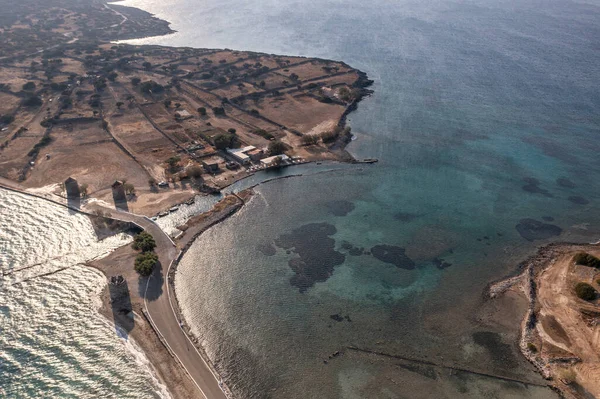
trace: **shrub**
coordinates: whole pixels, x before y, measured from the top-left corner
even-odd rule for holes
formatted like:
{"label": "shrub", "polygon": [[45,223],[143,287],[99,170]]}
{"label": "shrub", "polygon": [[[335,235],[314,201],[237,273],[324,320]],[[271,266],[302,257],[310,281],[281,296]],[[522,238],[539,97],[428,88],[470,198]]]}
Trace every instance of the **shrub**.
{"label": "shrub", "polygon": [[533,353],[537,353],[538,349],[537,348],[533,343],[529,342],[528,344],[527,342],[527,346],[528,350],[532,352]]}
{"label": "shrub", "polygon": [[13,122],[15,118],[14,117],[13,115],[3,115],[1,116],[0,117],[0,124],[4,124],[7,125]]}
{"label": "shrub", "polygon": [[182,159],[178,156],[172,156],[166,160],[166,163],[169,164],[170,167],[176,167],[181,160]]}
{"label": "shrub", "polygon": [[339,133],[335,131],[329,131],[321,134],[320,136],[324,143],[330,143],[336,141],[339,135]]}
{"label": "shrub", "polygon": [[225,115],[225,109],[222,107],[213,107],[213,112],[216,116],[220,116]]}
{"label": "shrub", "polygon": [[576,264],[581,265],[588,266],[596,268],[600,268],[600,259],[590,254],[583,252],[581,252],[576,254],[573,258],[573,260]]}
{"label": "shrub", "polygon": [[262,137],[268,140],[275,138],[275,136],[265,130],[261,129],[256,129],[258,130],[254,130],[253,133]]}
{"label": "shrub", "polygon": [[154,267],[158,261],[158,257],[155,253],[151,252],[145,252],[147,253],[142,253],[137,256],[135,260],[135,264],[134,268],[137,273],[144,277],[150,276]]}
{"label": "shrub", "polygon": [[197,165],[191,165],[193,166],[189,166],[186,170],[186,173],[188,177],[197,179],[201,177],[202,173],[202,168]]}
{"label": "shrub", "polygon": [[575,287],[575,292],[577,296],[581,299],[588,301],[595,299],[597,293],[595,289],[589,284],[584,282],[579,282]]}
{"label": "shrub", "polygon": [[126,193],[127,194],[132,196],[135,195],[135,188],[133,184],[128,183],[124,183],[124,189]]}
{"label": "shrub", "polygon": [[132,79],[131,77],[131,82],[133,86],[136,86],[140,84],[141,83],[141,79],[138,77],[133,77]]}
{"label": "shrub", "polygon": [[200,107],[197,110],[198,112],[201,116],[205,116],[207,113],[207,111],[205,107]]}
{"label": "shrub", "polygon": [[236,134],[236,132],[237,132],[235,128],[229,128],[227,131],[232,134]]}
{"label": "shrub", "polygon": [[561,381],[568,385],[569,385],[575,382],[576,380],[576,375],[575,371],[571,368],[566,368],[568,369],[562,369],[558,374]]}
{"label": "shrub", "polygon": [[40,149],[48,145],[52,140],[50,136],[46,135],[42,137],[42,138],[39,142],[34,145],[33,149],[29,151],[27,155],[33,157],[37,156],[38,152],[39,153]]}
{"label": "shrub", "polygon": [[319,137],[316,135],[312,135],[308,134],[302,136],[302,141],[303,145],[314,145],[318,143]]}
{"label": "shrub", "polygon": [[134,236],[134,241],[132,247],[136,250],[140,250],[144,252],[152,251],[156,246],[155,240],[152,235],[144,231]]}
{"label": "shrub", "polygon": [[94,83],[94,87],[99,91],[103,90],[107,85],[106,84],[106,79],[104,78],[98,78]]}

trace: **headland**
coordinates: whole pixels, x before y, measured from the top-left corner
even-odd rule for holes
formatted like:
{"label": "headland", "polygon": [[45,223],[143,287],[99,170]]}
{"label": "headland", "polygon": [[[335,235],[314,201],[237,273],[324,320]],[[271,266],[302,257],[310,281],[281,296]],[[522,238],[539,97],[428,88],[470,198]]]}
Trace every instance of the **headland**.
{"label": "headland", "polygon": [[563,397],[577,399],[600,396],[599,339],[600,303],[597,292],[600,288],[599,284],[600,248],[598,244],[582,244],[556,243],[540,248],[538,253],[519,265],[519,272],[513,276],[489,285],[486,295],[492,299],[508,293],[517,293],[527,299],[528,309],[522,321],[519,346],[522,353],[540,372]]}

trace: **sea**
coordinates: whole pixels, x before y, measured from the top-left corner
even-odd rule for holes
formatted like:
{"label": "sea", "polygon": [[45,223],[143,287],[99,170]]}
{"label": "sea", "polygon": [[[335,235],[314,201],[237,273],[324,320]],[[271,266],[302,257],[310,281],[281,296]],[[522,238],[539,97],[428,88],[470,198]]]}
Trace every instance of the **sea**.
{"label": "sea", "polygon": [[41,199],[0,189],[0,398],[146,398],[167,399],[171,397],[167,389],[159,383],[148,360],[136,343],[98,312],[101,305],[100,294],[106,285],[106,279],[103,274],[84,265],[88,261],[105,256],[113,250],[132,241],[132,236],[120,233],[100,241],[88,217]]}
{"label": "sea", "polygon": [[[141,8],[171,22],[176,34],[136,40],[131,43],[247,50],[341,60],[367,73],[374,82],[374,94],[362,101],[348,121],[356,138],[347,148],[356,158],[378,158],[375,165],[307,165],[279,173],[299,176],[273,180],[278,173],[257,175],[254,195],[238,213],[200,236],[182,260],[175,279],[176,291],[186,320],[236,398],[557,398],[516,347],[524,302],[512,297],[490,302],[483,297],[487,284],[511,273],[540,246],[556,241],[595,242],[600,238],[600,161],[600,43],[600,0],[434,0],[430,1],[286,0],[128,0],[119,4]],[[28,363],[30,372],[62,397],[78,391],[90,397],[110,397],[111,389],[128,389],[113,397],[150,397],[160,391],[149,373],[137,371],[135,359],[108,326],[90,332],[87,323],[106,323],[95,316],[93,302],[100,283],[97,273],[77,267],[77,256],[66,271],[18,284],[40,284],[30,291],[3,282],[2,318],[22,313],[20,325],[43,333],[27,333],[27,328],[11,328],[12,342],[6,344],[5,327],[0,338],[0,389],[22,389],[13,397],[30,397],[27,374],[18,371],[19,356],[32,356],[33,349],[22,351],[20,342],[40,352],[62,349],[59,364]],[[12,268],[34,264],[50,254],[67,254],[89,244],[74,243],[87,235],[57,239],[58,220],[74,220],[72,215],[40,217],[46,239],[32,240],[30,223],[5,224],[12,231],[0,259]],[[73,322],[46,327],[44,302],[68,288],[71,306],[55,314]],[[89,343],[96,352],[49,337],[64,337],[55,327],[81,334],[74,342]],[[84,377],[70,362],[79,362],[107,377]],[[75,273],[89,277],[72,282],[59,273]],[[76,384],[93,384],[104,393],[97,394]],[[26,292],[36,297],[35,306],[18,303],[27,300]],[[229,188],[234,191],[249,186],[247,181]]]}

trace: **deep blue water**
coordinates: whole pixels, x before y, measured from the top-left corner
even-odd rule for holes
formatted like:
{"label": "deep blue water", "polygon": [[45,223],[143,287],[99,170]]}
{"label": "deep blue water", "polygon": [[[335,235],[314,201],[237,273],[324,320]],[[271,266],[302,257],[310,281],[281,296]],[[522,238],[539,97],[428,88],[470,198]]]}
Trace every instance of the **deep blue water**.
{"label": "deep blue water", "polygon": [[[540,382],[532,368],[521,359],[514,346],[519,315],[513,302],[481,303],[481,293],[487,283],[513,270],[516,264],[545,243],[555,240],[596,241],[600,235],[598,138],[600,133],[600,2],[543,1],[331,1],[182,1],[132,0],[126,3],[144,8],[172,22],[177,34],[141,41],[146,43],[239,49],[339,59],[366,72],[375,82],[375,94],[361,103],[349,122],[358,138],[348,148],[358,157],[379,157],[380,164],[271,182],[258,188],[256,196],[240,213],[202,236],[184,259],[176,284],[187,318],[239,397],[409,398],[430,397],[552,397],[550,391],[463,373],[453,374],[443,367],[420,366],[391,357],[361,354],[346,348],[354,346],[394,356],[405,356],[518,379]],[[330,278],[301,292],[289,282],[295,273],[288,263],[296,254],[277,247],[272,257],[256,249],[260,245],[270,245],[312,222],[335,226],[334,234],[321,237],[317,249],[334,264],[337,256],[321,244],[333,239],[333,250],[344,255],[344,263],[335,265]],[[417,267],[408,271],[368,255],[352,256],[345,242],[368,251],[379,244],[402,247]],[[560,227],[562,234],[541,239],[517,232],[516,226],[526,218]],[[343,217],[334,213],[348,200],[353,208]],[[336,351],[344,353],[323,363]],[[452,266],[439,269],[440,260]],[[555,226],[541,232],[556,232]]]}

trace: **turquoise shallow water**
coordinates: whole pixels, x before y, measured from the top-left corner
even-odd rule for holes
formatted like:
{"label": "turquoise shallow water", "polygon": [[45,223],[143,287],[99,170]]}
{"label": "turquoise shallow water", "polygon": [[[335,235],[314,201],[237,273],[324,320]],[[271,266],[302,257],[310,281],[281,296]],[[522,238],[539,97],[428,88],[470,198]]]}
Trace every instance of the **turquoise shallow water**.
{"label": "turquoise shallow water", "polygon": [[[125,3],[145,8],[172,22],[177,34],[137,42],[202,47],[222,47],[339,59],[365,71],[375,80],[374,95],[362,102],[349,121],[358,138],[348,148],[359,157],[378,157],[379,164],[265,183],[242,212],[202,236],[182,261],[176,288],[188,320],[239,397],[371,397],[552,397],[550,391],[466,373],[450,373],[445,367],[423,367],[391,357],[364,354],[348,349],[351,345],[384,354],[430,360],[441,366],[450,363],[471,370],[540,383],[513,346],[519,314],[511,308],[503,313],[480,301],[485,284],[511,271],[518,262],[535,251],[538,246],[554,240],[596,241],[600,235],[598,210],[600,166],[598,160],[600,124],[599,66],[600,8],[598,2],[535,1],[472,1],[396,2],[322,1],[212,2],[132,0]],[[323,257],[323,269],[333,268],[327,281],[317,281],[302,292],[289,281],[303,267],[296,253],[310,241]],[[382,261],[367,253],[380,244],[402,248],[416,266],[409,270]],[[311,223],[325,223],[332,235],[308,234],[288,252],[274,243]],[[350,254],[363,247],[362,255]],[[338,350],[343,354],[329,359]]]}

